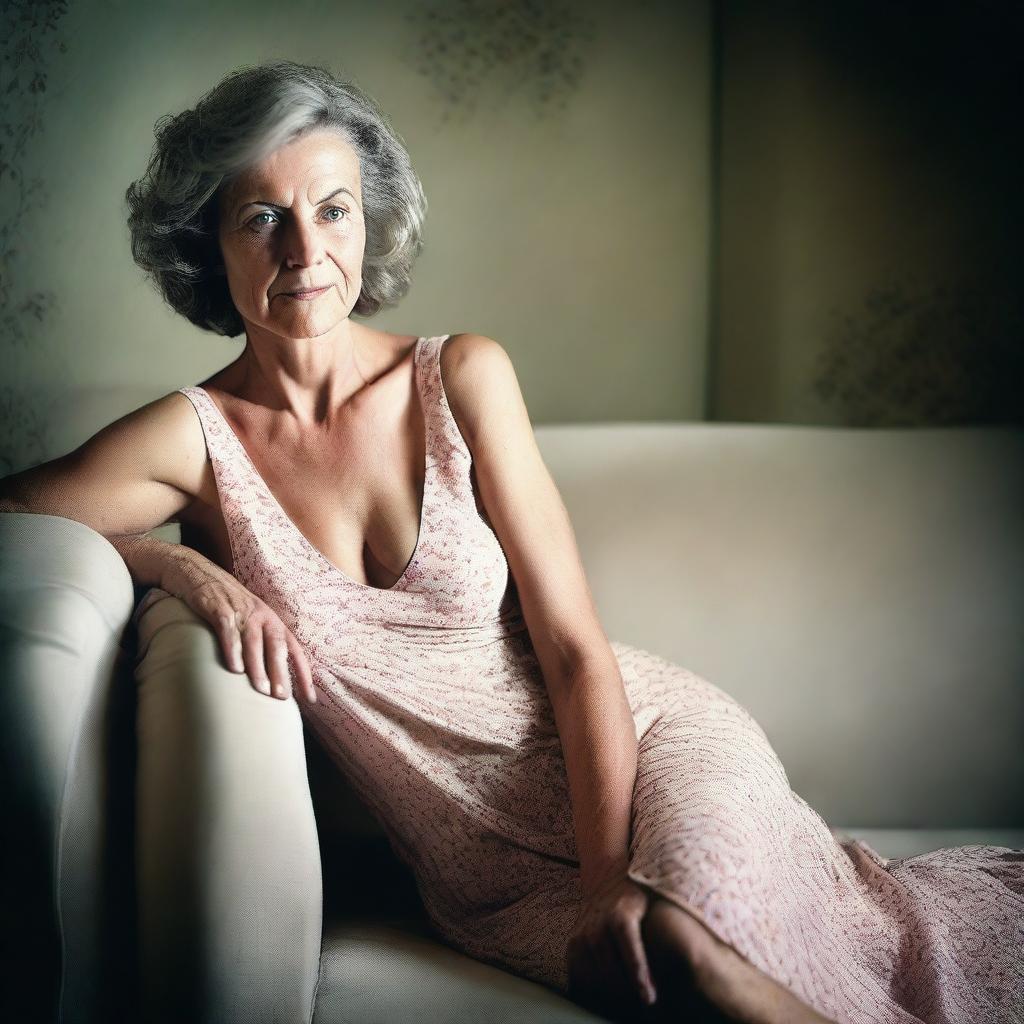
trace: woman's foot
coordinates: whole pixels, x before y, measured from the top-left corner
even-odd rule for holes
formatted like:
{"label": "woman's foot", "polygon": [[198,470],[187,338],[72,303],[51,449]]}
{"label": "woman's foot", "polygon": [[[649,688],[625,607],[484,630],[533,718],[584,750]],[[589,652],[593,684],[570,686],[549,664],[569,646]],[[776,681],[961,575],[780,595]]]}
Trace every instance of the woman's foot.
{"label": "woman's foot", "polygon": [[[644,941],[660,1003],[664,992],[670,1002],[682,1002],[682,1006],[661,1006],[666,1021],[673,1012],[683,1008],[703,1015],[687,1019],[740,1024],[834,1024],[756,967],[711,932],[695,917],[664,898],[655,898],[642,923]],[[687,980],[681,987],[672,983],[680,976]],[[694,996],[703,1006],[694,1007]]]}

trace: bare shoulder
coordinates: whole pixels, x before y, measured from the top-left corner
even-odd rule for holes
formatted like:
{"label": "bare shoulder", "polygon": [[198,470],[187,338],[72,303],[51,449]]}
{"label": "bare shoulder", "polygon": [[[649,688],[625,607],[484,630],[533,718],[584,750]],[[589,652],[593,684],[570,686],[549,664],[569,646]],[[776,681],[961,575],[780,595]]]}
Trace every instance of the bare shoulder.
{"label": "bare shoulder", "polygon": [[480,334],[463,333],[452,335],[444,342],[439,359],[442,378],[449,406],[462,432],[470,443],[481,435],[486,423],[485,416],[499,413],[511,405],[521,406],[523,401],[514,366],[504,346],[492,338]]}
{"label": "bare shoulder", "polygon": [[173,390],[129,412],[105,427],[74,453],[85,464],[109,466],[118,464],[134,466],[133,473],[180,492],[191,501],[208,493],[211,473],[208,463],[204,430],[191,401],[182,393]]}
{"label": "bare shoulder", "polygon": [[186,513],[195,500],[208,492],[204,435],[187,398],[175,391],[116,418],[71,452],[0,480],[0,503],[5,509],[49,514],[77,520],[106,535],[147,532]]}
{"label": "bare shoulder", "polygon": [[205,437],[201,424],[189,398],[177,390],[160,397],[126,414],[102,430],[88,445],[105,433],[110,435],[109,440],[119,448],[134,448],[146,461],[151,479],[170,485],[194,497],[199,495],[204,474],[203,470],[207,461]]}
{"label": "bare shoulder", "polygon": [[472,333],[450,334],[443,345],[440,359],[446,372],[451,367],[453,377],[461,373],[464,366],[469,365],[477,371],[489,367],[511,365],[511,360],[503,345],[494,339],[484,335]]}

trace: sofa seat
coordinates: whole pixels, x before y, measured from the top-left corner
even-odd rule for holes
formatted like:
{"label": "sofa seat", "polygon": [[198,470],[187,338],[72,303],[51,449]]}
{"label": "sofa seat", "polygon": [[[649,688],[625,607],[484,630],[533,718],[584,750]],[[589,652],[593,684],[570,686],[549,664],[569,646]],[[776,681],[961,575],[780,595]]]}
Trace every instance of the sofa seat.
{"label": "sofa seat", "polygon": [[[429,925],[412,904],[405,912],[354,916],[342,907],[331,908],[325,917],[321,968],[313,1024],[387,1024],[408,1018],[408,1008],[415,1005],[422,1015],[417,1019],[438,1024],[555,1024],[606,1020],[542,987],[465,956],[434,938]],[[876,829],[839,826],[843,832],[866,842],[886,858],[908,857],[945,847],[978,844],[1024,849],[1024,829]]]}

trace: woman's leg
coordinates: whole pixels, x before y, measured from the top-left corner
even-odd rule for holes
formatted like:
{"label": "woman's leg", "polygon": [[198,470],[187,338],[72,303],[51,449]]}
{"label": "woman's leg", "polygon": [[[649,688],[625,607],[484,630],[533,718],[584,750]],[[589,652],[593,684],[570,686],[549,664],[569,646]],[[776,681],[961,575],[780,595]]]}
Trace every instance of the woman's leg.
{"label": "woman's leg", "polygon": [[322,878],[316,824],[308,786],[300,712],[294,699],[283,701],[256,692],[245,674],[230,673],[223,665],[214,632],[179,599],[169,596],[151,603],[138,618],[139,645],[137,734],[138,738],[136,842],[142,1020],[228,1024],[274,1020],[306,1022],[311,1019],[319,970],[322,921]]}
{"label": "woman's leg", "polygon": [[644,941],[659,998],[661,1019],[666,1021],[737,1022],[741,1024],[833,1024],[828,1019],[815,1011],[712,934],[698,919],[664,898],[655,898],[642,923]]}

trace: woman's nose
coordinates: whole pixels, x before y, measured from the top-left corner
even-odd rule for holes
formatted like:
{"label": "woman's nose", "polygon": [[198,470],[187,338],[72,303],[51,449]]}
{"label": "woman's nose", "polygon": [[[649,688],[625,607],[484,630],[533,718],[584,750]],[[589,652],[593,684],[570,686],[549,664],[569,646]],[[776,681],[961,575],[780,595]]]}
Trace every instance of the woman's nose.
{"label": "woman's nose", "polygon": [[287,228],[282,237],[284,248],[283,259],[289,265],[311,265],[319,262],[322,257],[322,243],[315,224],[305,221],[301,218],[291,218]]}

